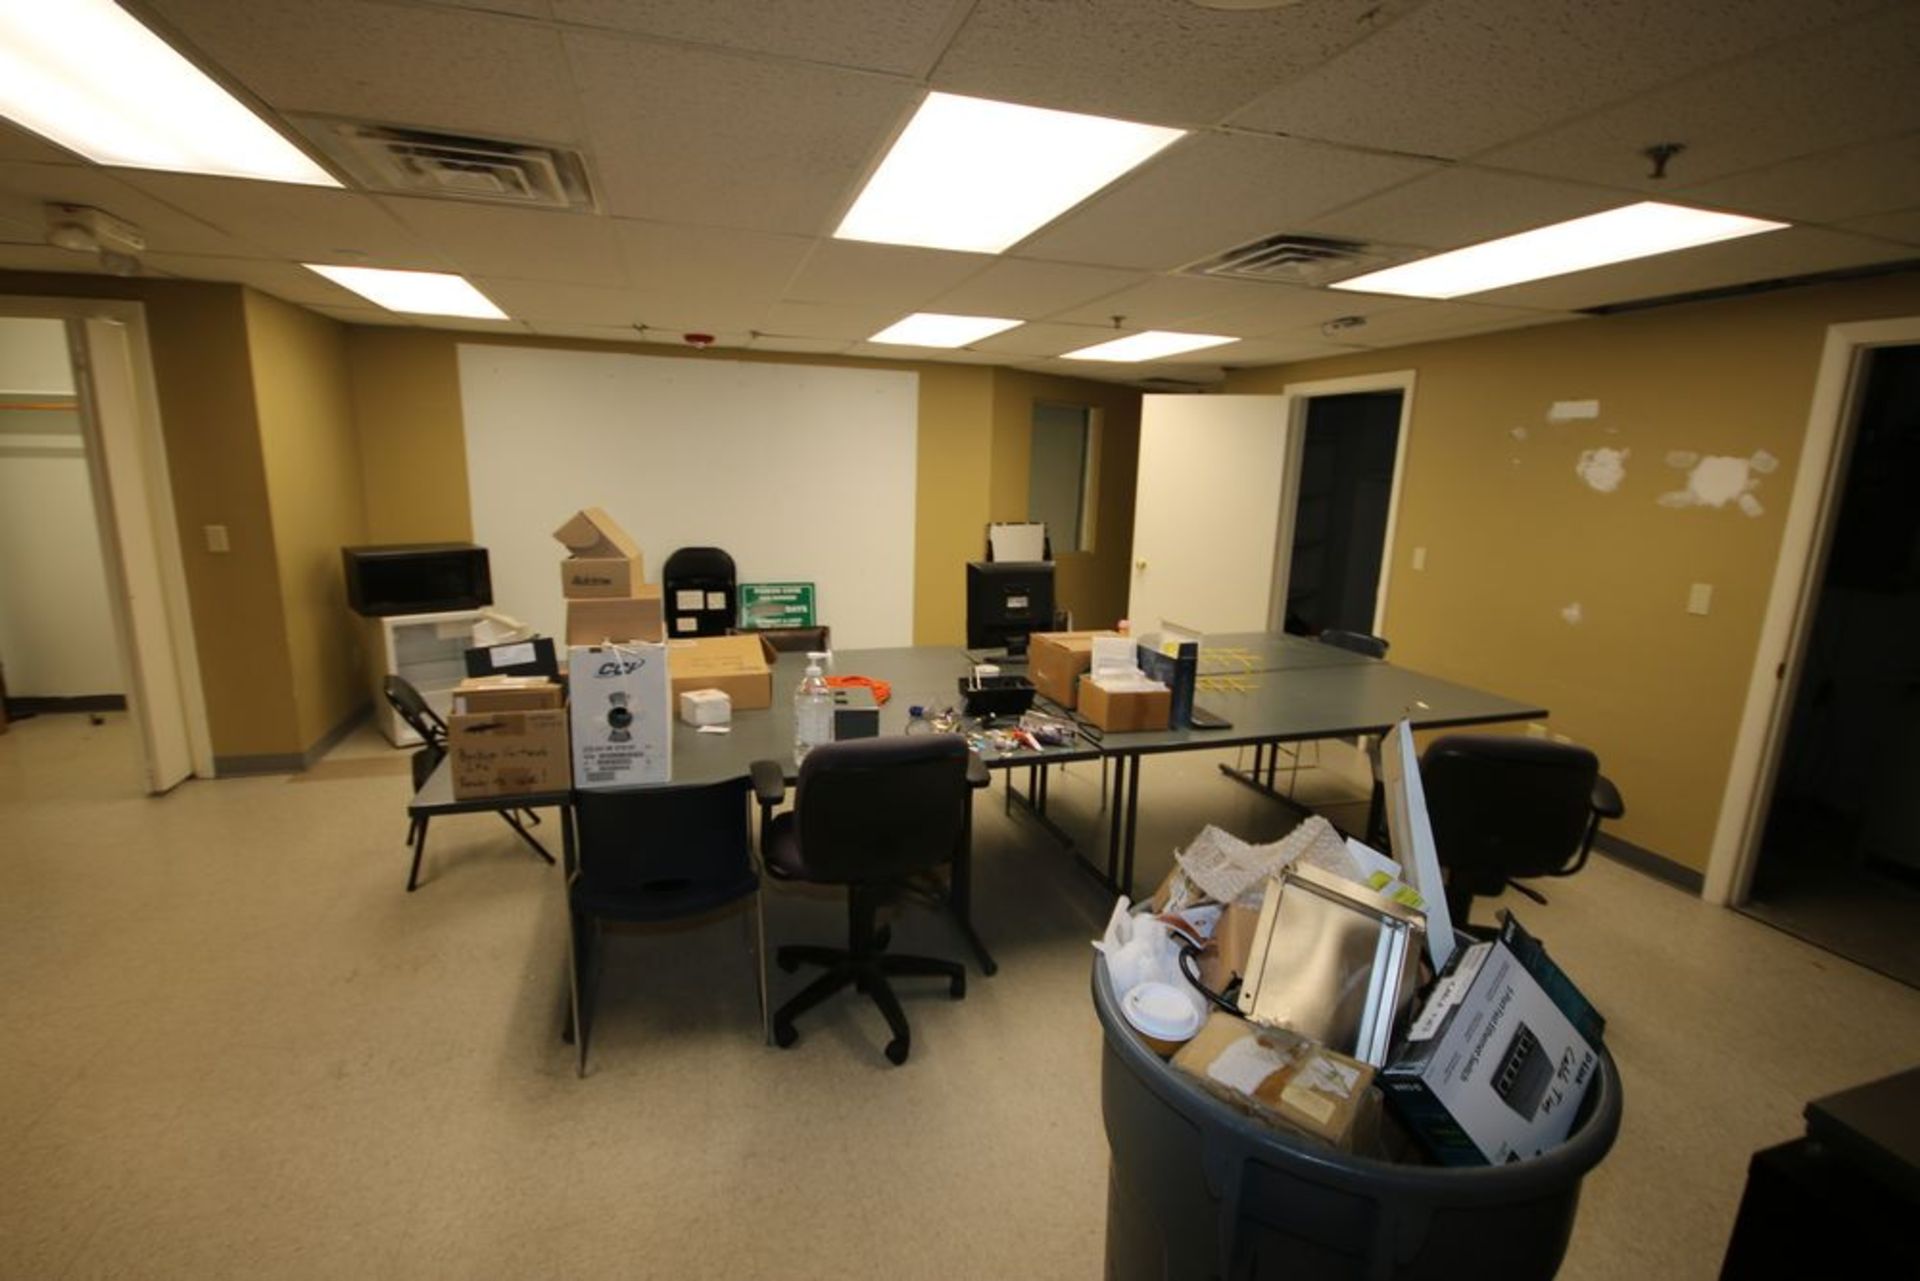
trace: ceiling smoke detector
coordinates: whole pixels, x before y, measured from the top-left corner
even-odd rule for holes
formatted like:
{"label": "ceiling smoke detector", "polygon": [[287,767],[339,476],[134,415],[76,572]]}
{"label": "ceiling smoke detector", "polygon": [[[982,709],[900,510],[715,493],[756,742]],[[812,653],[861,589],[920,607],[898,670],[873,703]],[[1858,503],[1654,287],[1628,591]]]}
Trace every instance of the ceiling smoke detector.
{"label": "ceiling smoke detector", "polygon": [[594,211],[595,202],[583,155],[576,151],[543,143],[451,134],[386,124],[319,117],[295,118],[295,123],[330,158],[362,186],[375,191],[559,210]]}

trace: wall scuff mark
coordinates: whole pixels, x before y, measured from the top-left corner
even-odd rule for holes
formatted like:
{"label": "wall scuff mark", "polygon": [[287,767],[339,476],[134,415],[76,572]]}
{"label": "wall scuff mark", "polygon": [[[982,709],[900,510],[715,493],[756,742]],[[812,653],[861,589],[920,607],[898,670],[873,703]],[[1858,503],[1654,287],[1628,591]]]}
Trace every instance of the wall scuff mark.
{"label": "wall scuff mark", "polygon": [[1631,451],[1625,448],[1617,449],[1603,447],[1581,451],[1575,470],[1587,486],[1599,493],[1612,493],[1618,490],[1625,477],[1625,462]]}

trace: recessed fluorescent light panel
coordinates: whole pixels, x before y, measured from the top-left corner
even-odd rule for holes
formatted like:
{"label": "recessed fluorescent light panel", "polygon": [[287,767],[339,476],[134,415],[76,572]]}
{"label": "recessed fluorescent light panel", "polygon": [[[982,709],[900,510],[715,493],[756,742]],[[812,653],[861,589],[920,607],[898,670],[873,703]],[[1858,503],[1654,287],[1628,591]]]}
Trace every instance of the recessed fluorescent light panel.
{"label": "recessed fluorescent light panel", "polygon": [[835,238],[998,254],[1185,135],[1181,130],[935,92],[929,94],[835,232]]}
{"label": "recessed fluorescent light panel", "polygon": [[341,185],[327,172],[128,13],[108,0],[0,0],[0,115],[100,164],[333,187]]}
{"label": "recessed fluorescent light panel", "polygon": [[1139,362],[1222,345],[1238,341],[1238,337],[1161,331],[1148,331],[1122,338],[1112,340],[1067,353],[1062,358],[1119,362]]}
{"label": "recessed fluorescent light panel", "polygon": [[1434,299],[1445,299],[1779,229],[1789,224],[1656,202],[1643,202],[1471,246],[1331,284],[1330,288]]}
{"label": "recessed fluorescent light panel", "polygon": [[874,343],[908,345],[935,348],[957,348],[1018,326],[1022,320],[934,313],[914,313],[872,336],[869,341]]}
{"label": "recessed fluorescent light panel", "polygon": [[485,319],[508,319],[507,315],[461,276],[446,273],[312,264],[303,264],[309,269],[392,312]]}

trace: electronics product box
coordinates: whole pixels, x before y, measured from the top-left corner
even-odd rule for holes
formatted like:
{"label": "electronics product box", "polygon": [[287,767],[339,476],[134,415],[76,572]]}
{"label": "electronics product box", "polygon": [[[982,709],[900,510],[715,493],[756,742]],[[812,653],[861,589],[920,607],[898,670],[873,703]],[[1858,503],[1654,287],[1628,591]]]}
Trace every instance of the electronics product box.
{"label": "electronics product box", "polygon": [[560,709],[564,707],[564,688],[547,677],[490,676],[465,678],[452,692],[452,711],[457,714],[479,714],[509,711]]}
{"label": "electronics product box", "polygon": [[569,693],[574,781],[577,788],[590,790],[671,781],[672,716],[665,645],[643,644],[572,647],[569,652]]}
{"label": "electronics product box", "polygon": [[634,641],[656,643],[664,639],[663,601],[660,586],[653,584],[637,584],[634,596],[619,598],[576,598],[567,600],[567,640],[570,647]]}
{"label": "electronics product box", "polygon": [[608,557],[571,557],[560,561],[562,595],[569,599],[629,598],[638,594],[638,589],[644,585],[643,558],[637,554],[632,556]]}
{"label": "electronics product box", "polygon": [[455,714],[448,718],[448,749],[454,799],[469,800],[566,791],[570,785],[567,712],[557,709]]}
{"label": "electronics product box", "polygon": [[1138,678],[1099,680],[1086,675],[1078,683],[1078,708],[1084,719],[1104,731],[1113,732],[1166,729],[1169,723],[1172,693],[1166,686],[1142,681]]}
{"label": "electronics product box", "polygon": [[1037,693],[1064,708],[1071,709],[1077,705],[1077,688],[1079,677],[1090,669],[1092,654],[1092,643],[1095,638],[1117,636],[1117,631],[1080,631],[1076,632],[1034,633],[1029,638],[1028,673]]}
{"label": "electronics product box", "polygon": [[1340,1147],[1351,1148],[1360,1137],[1374,1069],[1289,1031],[1257,1026],[1216,1009],[1198,1034],[1178,1050],[1171,1063],[1228,1103],[1285,1129],[1304,1133]]}
{"label": "electronics product box", "polygon": [[675,639],[665,646],[674,694],[697,689],[718,689],[728,694],[734,711],[771,708],[772,704],[772,667],[775,661],[774,650],[758,635]]}
{"label": "electronics product box", "polygon": [[676,696],[681,722],[695,727],[731,725],[731,703],[727,694],[722,690],[707,688],[679,692]]}
{"label": "electronics product box", "polygon": [[466,673],[471,677],[498,675],[524,676],[537,675],[557,676],[559,670],[553,640],[547,637],[534,637],[526,640],[474,647],[465,651],[464,662]]}
{"label": "electronics product box", "polygon": [[833,703],[833,737],[835,741],[876,737],[880,734],[880,710],[872,688],[856,687],[831,688]]}
{"label": "electronics product box", "polygon": [[1598,1053],[1520,958],[1504,943],[1492,940],[1459,949],[1379,1081],[1401,1119],[1439,1163],[1450,1165],[1502,1164],[1539,1155],[1565,1140],[1580,1103],[1597,1072]]}

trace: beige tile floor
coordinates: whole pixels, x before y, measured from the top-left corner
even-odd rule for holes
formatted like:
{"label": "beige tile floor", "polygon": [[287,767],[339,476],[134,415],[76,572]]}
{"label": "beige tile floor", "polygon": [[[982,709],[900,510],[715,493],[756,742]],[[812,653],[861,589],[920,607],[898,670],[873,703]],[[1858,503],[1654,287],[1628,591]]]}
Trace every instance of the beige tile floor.
{"label": "beige tile floor", "polygon": [[[405,758],[362,732],[309,775],[190,783],[161,800],[142,797],[124,718],[38,717],[0,738],[0,1277],[1096,1277],[1101,1271],[1106,1157],[1097,1097],[1099,1032],[1086,995],[1091,938],[1109,907],[1093,883],[994,799],[978,802],[980,917],[1003,966],[956,1004],[935,991],[906,997],[916,1045],[905,1069],[885,1064],[878,1016],[846,999],[808,1018],[792,1051],[761,1046],[741,919],[614,941],[588,1078],[578,1081],[559,1035],[563,996],[560,882],[489,815],[436,822],[421,891],[404,894]],[[1753,1149],[1797,1134],[1803,1100],[1920,1060],[1920,994],[1604,861],[1519,910],[1610,1018],[1609,1042],[1626,1082],[1626,1121],[1614,1154],[1588,1180],[1565,1277],[1712,1277]],[[1256,838],[1277,834],[1285,816],[1191,756],[1146,764],[1142,880],[1159,875],[1171,846],[1210,820]],[[768,910],[774,940],[832,939],[844,919],[831,896],[781,892]],[[1077,766],[1052,792],[1064,822],[1095,831],[1099,771]],[[896,925],[897,947],[958,954],[945,924],[916,912]],[[775,973],[776,996],[802,981]]]}

